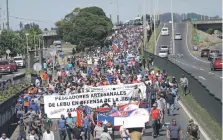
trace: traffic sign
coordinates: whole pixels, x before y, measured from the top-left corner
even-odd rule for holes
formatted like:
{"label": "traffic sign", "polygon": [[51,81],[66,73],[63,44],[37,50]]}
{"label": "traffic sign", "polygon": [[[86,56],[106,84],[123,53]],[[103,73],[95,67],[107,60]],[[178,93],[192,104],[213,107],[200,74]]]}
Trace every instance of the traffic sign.
{"label": "traffic sign", "polygon": [[42,70],[42,65],[39,63],[35,63],[33,67],[34,70],[38,72]]}
{"label": "traffic sign", "polygon": [[197,18],[191,18],[192,21],[197,21]]}
{"label": "traffic sign", "polygon": [[193,40],[198,41],[200,40],[200,37],[199,36],[195,36],[194,35]]}
{"label": "traffic sign", "polygon": [[11,52],[8,48],[6,51],[7,54],[10,54]]}

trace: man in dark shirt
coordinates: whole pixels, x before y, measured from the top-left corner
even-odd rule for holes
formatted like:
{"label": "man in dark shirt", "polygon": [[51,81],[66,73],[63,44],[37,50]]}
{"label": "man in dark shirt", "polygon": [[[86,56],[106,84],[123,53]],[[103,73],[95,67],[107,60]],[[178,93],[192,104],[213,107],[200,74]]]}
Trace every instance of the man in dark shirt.
{"label": "man in dark shirt", "polygon": [[176,120],[174,119],[172,119],[172,123],[168,126],[166,133],[166,137],[171,140],[180,140],[178,139],[183,138],[183,133],[180,125],[176,123]]}
{"label": "man in dark shirt", "polygon": [[[170,93],[172,92],[169,91],[168,90],[165,98],[167,107],[167,113],[168,115],[172,114],[173,116],[174,106],[174,95]],[[170,112],[171,110],[171,114]]]}

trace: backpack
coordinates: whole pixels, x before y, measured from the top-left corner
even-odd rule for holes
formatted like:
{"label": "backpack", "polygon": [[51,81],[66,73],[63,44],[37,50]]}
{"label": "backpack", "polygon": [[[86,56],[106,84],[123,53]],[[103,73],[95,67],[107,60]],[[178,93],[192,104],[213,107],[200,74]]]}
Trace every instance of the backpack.
{"label": "backpack", "polygon": [[198,125],[194,124],[193,126],[192,124],[191,131],[194,132],[198,132],[199,128]]}
{"label": "backpack", "polygon": [[189,127],[189,134],[193,136],[197,136],[198,134],[199,129],[198,125],[194,124],[190,126]]}

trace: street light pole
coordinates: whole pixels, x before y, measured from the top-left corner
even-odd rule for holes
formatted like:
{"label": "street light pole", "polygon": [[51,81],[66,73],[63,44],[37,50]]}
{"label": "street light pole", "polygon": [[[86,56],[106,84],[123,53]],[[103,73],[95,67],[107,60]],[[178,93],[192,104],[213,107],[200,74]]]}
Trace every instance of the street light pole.
{"label": "street light pole", "polygon": [[[153,15],[154,19],[153,17],[154,25],[154,36],[155,48],[156,48],[157,44],[156,35],[157,37],[156,32],[156,10],[155,12],[156,8],[156,0],[154,0],[153,5]],[[156,55],[156,52],[155,53]],[[155,49],[155,50],[156,50],[156,49]]]}
{"label": "street light pole", "polygon": [[37,48],[35,40],[36,38],[35,39],[36,35],[34,33],[34,41],[35,53],[35,58],[37,55]]}
{"label": "street light pole", "polygon": [[27,49],[27,58],[28,66],[28,70],[30,68],[29,61],[29,54],[28,41],[28,35],[30,34],[26,33],[26,35],[25,33],[26,37]]}
{"label": "street light pole", "polygon": [[174,33],[174,26],[173,13],[173,0],[171,0],[171,13],[172,27],[172,43],[173,53],[172,51],[173,55],[175,55],[175,46]]}
{"label": "street light pole", "polygon": [[119,0],[117,0],[117,24],[119,24]]}

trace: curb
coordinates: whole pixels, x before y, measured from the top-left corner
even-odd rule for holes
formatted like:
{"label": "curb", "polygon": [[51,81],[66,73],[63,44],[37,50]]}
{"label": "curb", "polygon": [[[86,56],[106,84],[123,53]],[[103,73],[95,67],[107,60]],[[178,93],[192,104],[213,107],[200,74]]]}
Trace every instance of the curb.
{"label": "curb", "polygon": [[189,111],[184,104],[180,101],[178,101],[179,104],[188,116],[189,118],[194,120],[194,121],[199,127],[201,133],[204,137],[206,140],[211,140],[211,138],[205,133],[204,129],[199,126],[201,126],[197,121],[190,113]]}

